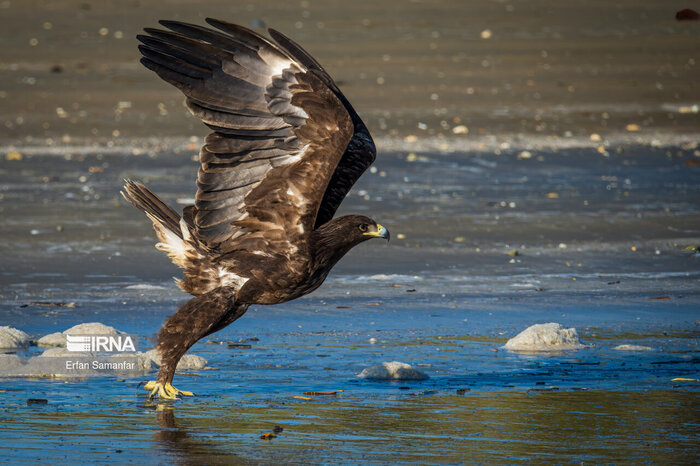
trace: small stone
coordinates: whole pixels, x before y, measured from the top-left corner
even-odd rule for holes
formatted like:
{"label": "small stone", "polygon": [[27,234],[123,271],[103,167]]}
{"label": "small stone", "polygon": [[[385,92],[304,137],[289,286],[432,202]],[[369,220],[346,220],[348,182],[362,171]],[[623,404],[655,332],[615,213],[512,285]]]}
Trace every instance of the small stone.
{"label": "small stone", "polygon": [[27,400],[27,405],[43,405],[48,403],[48,399],[30,398],[28,399]]}
{"label": "small stone", "polygon": [[458,135],[464,134],[468,134],[469,130],[467,126],[463,125],[459,125],[452,128],[452,133]]}

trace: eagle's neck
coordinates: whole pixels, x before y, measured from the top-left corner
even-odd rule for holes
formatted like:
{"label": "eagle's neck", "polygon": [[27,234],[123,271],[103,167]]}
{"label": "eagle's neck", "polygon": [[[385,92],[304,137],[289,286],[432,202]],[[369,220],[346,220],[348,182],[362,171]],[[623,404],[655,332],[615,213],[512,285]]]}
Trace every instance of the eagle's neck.
{"label": "eagle's neck", "polygon": [[348,241],[348,237],[345,227],[348,221],[343,217],[333,219],[313,231],[312,238],[312,251],[316,268],[325,269],[330,270],[356,243]]}

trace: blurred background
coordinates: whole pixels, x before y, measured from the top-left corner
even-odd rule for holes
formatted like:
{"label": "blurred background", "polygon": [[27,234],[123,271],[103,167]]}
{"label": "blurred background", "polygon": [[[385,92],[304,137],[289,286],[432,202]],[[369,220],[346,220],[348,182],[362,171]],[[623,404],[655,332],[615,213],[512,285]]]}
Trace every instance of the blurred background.
{"label": "blurred background", "polygon": [[400,138],[414,134],[418,139],[433,138],[436,149],[444,138],[452,149],[518,135],[533,137],[543,144],[552,139],[564,139],[558,144],[582,144],[594,132],[605,138],[648,141],[656,135],[698,133],[698,102],[700,98],[699,29],[698,21],[676,21],[675,13],[693,3],[682,0],[655,2],[627,0],[612,2],[603,0],[560,2],[542,0],[524,1],[319,1],[158,1],[127,0],[91,2],[75,0],[35,1],[1,0],[0,39],[4,47],[0,55],[0,136],[4,143],[59,144],[84,139],[119,142],[126,139],[201,136],[205,130],[184,108],[180,94],[140,65],[135,36],[145,27],[155,27],[159,19],[174,19],[202,24],[208,15],[240,24],[263,33],[267,26],[281,30],[308,49],[331,73],[377,137]]}

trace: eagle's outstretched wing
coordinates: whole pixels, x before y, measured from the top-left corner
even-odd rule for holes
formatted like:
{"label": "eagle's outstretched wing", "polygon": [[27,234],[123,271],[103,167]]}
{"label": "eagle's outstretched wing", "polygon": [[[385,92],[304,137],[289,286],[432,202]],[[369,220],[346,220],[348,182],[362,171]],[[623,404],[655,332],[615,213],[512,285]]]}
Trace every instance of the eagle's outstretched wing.
{"label": "eagle's outstretched wing", "polygon": [[317,61],[297,43],[274,29],[269,29],[271,36],[283,50],[300,62],[309,70],[315,73],[335,94],[342,103],[350,115],[354,128],[354,133],[335,171],[327,188],[317,215],[315,228],[332,219],[339,206],[352,187],[366,169],[374,162],[376,155],[376,149],[368,129],[331,77]]}
{"label": "eagle's outstretched wing", "polygon": [[[374,158],[374,147],[364,126],[325,71],[304,51],[290,41],[277,45],[257,33],[230,23],[209,19],[208,23],[221,31],[174,21],[161,21],[168,30],[146,29],[147,35],[140,35],[142,63],[185,94],[190,111],[215,131],[206,137],[201,152],[195,206],[185,210],[184,217],[191,224],[199,240],[211,250],[223,254],[240,248],[264,250],[268,254],[286,253],[307,232],[331,218],[341,201],[354,182]],[[357,129],[357,120],[370,143],[371,151],[363,158],[347,153]]]}

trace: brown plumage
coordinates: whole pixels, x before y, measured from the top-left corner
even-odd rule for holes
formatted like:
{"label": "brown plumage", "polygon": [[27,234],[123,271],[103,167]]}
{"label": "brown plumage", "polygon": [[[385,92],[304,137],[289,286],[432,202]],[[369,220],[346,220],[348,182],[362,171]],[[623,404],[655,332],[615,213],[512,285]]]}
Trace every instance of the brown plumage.
{"label": "brown plumage", "polygon": [[159,332],[157,348],[163,359],[157,380],[145,386],[166,399],[189,393],[177,390],[170,384],[178,361],[200,338],[220,330],[242,316],[250,304],[277,304],[305,295],[320,286],[336,262],[354,246],[373,237],[389,238],[388,231],[369,218],[357,215],[332,218],[354,183],[375,159],[375,148],[368,130],[332,79],[316,60],[298,45],[277,31],[269,30],[273,41],[245,28],[218,20],[206,19],[216,30],[174,21],[160,21],[167,30],[145,28],[146,35],[138,35],[143,64],[184,93],[189,110],[213,130],[201,149],[195,204],[184,209],[181,216],[140,183],[127,180],[122,193],[128,201],[146,213],[152,221],[160,242],[155,247],[167,253],[173,262],[184,270],[184,278],[177,283],[183,290],[195,296],[170,317]]}

